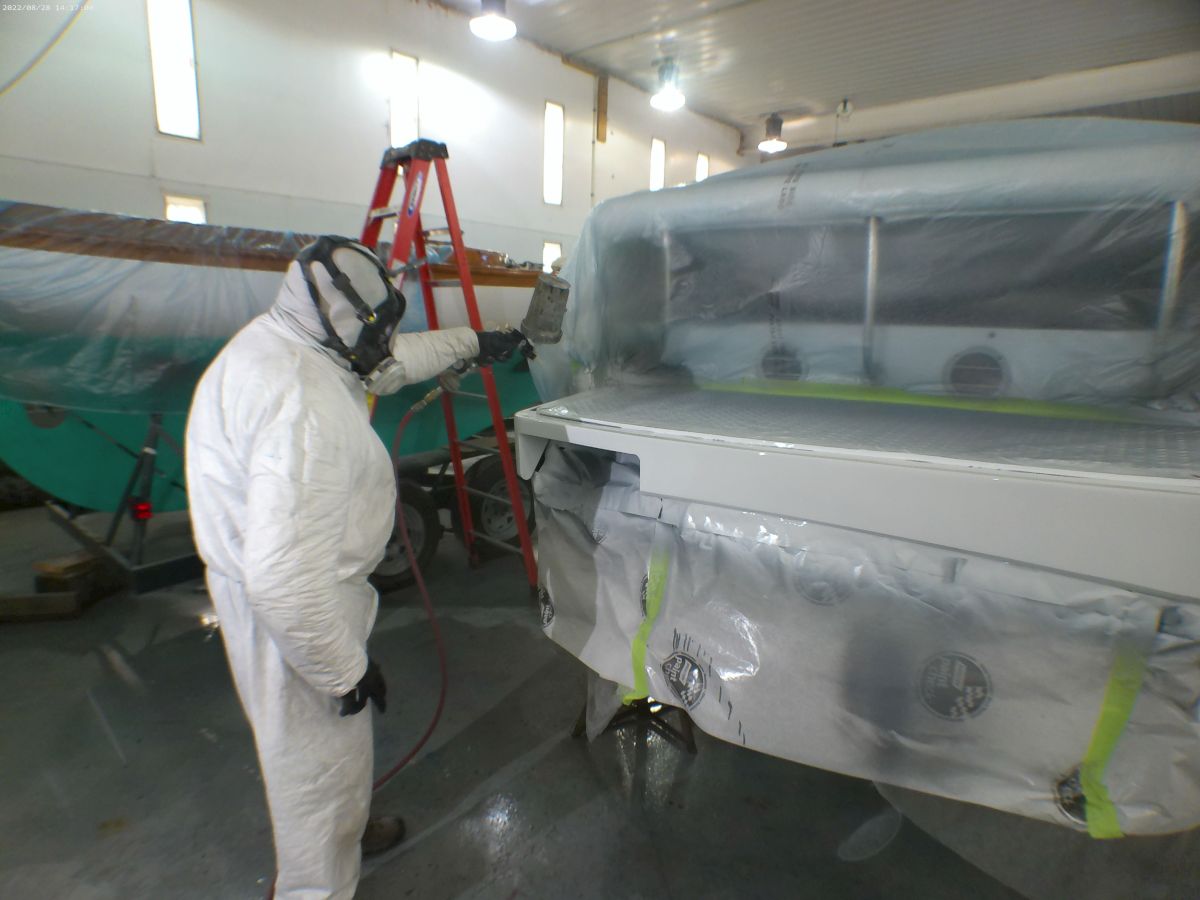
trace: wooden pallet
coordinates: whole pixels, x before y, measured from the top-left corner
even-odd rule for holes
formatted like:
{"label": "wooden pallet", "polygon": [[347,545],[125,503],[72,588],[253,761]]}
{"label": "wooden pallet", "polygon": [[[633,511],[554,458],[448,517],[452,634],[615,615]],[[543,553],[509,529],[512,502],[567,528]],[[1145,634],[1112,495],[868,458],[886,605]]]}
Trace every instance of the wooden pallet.
{"label": "wooden pallet", "polygon": [[76,618],[95,602],[124,588],[126,583],[113,568],[85,551],[33,563],[34,589],[32,593],[0,595],[0,622],[21,622]]}

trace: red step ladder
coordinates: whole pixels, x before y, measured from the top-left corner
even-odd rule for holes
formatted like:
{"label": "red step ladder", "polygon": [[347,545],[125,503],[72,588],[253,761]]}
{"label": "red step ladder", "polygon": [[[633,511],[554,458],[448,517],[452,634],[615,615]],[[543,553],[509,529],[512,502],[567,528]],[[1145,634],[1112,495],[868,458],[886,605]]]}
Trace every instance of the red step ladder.
{"label": "red step ladder", "polygon": [[[384,219],[396,217],[398,221],[387,266],[392,272],[407,265],[414,248],[429,329],[440,328],[433,293],[434,286],[461,286],[470,327],[477,331],[483,330],[461,229],[448,177],[446,144],[419,139],[404,147],[388,149],[382,157],[379,176],[362,234],[361,243],[373,249],[377,247]],[[445,419],[464,543],[472,563],[478,562],[477,541],[521,555],[530,585],[537,588],[537,571],[518,480],[493,373],[489,365],[480,370],[509,497],[505,498],[477,490],[466,484],[463,462],[463,448],[485,449],[459,440],[454,410],[454,391],[446,391],[441,398]],[[458,281],[434,281],[426,255],[426,234],[422,227],[420,209],[432,168],[436,176],[459,277]],[[519,549],[475,530],[468,496],[472,495],[511,505],[519,537]],[[395,184],[402,172],[404,188],[401,206],[390,206]]]}

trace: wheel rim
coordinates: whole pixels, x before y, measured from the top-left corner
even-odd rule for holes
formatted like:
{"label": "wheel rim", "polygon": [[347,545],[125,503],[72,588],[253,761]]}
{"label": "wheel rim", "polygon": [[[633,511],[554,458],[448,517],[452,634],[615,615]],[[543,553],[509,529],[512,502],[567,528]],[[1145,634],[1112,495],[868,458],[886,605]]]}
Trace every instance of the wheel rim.
{"label": "wheel rim", "polygon": [[[400,529],[396,526],[386,546],[384,558],[376,568],[375,573],[385,577],[396,576],[409,571],[410,566]],[[402,509],[415,556],[419,557],[427,539],[423,521],[418,511],[410,505],[404,505]]]}
{"label": "wheel rim", "polygon": [[[514,510],[510,504],[502,501],[486,499],[480,504],[478,525],[483,533],[494,539],[502,541],[511,541],[519,537]],[[527,490],[523,484],[520,492],[523,508],[527,511],[530,503]],[[489,493],[507,489],[502,481],[493,487]]]}

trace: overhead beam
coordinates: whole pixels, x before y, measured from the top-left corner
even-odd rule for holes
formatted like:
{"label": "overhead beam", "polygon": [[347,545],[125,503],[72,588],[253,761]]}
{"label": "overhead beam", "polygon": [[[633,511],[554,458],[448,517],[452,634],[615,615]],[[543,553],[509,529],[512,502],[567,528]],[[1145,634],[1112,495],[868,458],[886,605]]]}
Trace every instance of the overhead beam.
{"label": "overhead beam", "polygon": [[857,108],[848,116],[840,118],[834,113],[785,119],[783,136],[791,149],[810,149],[842,142],[876,138],[930,128],[984,121],[1048,115],[1106,105],[1200,91],[1200,51],[1163,58],[1051,76],[1038,79],[875,107]]}

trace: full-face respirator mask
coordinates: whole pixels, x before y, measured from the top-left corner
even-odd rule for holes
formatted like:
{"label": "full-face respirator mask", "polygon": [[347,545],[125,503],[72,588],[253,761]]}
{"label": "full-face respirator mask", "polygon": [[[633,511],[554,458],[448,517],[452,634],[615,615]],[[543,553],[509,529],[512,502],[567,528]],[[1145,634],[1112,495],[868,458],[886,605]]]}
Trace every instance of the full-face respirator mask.
{"label": "full-face respirator mask", "polygon": [[[394,393],[404,385],[404,367],[392,356],[390,342],[406,309],[406,301],[394,285],[384,265],[368,247],[347,237],[323,236],[300,252],[296,258],[326,335],[323,345],[337,353],[361,379],[369,392],[379,395]],[[325,269],[336,292],[334,296],[322,295],[314,269],[318,264]]]}

